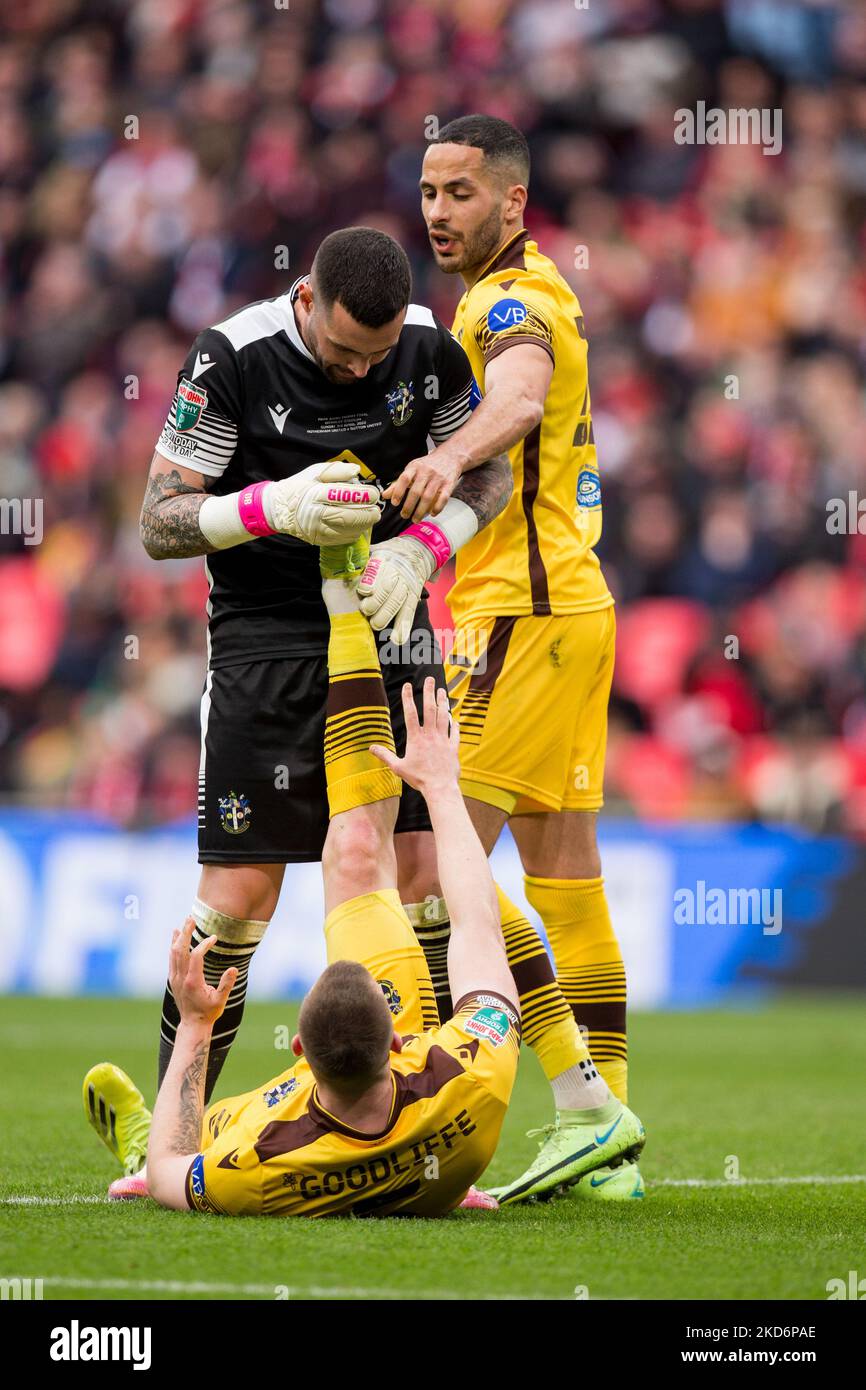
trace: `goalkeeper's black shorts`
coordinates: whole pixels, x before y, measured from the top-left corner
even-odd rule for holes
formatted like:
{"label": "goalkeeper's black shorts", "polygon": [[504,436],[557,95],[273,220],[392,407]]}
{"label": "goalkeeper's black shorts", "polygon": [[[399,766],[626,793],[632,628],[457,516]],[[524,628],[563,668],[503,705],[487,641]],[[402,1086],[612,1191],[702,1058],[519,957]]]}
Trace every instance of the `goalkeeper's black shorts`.
{"label": "goalkeeper's black shorts", "polygon": [[[204,864],[284,863],[320,860],[328,825],[328,808],[323,749],[328,683],[327,661],[325,655],[277,658],[219,667],[209,673],[202,701],[202,748],[198,800],[198,860]],[[397,751],[402,754],[406,742],[400,689],[406,680],[412,681],[419,710],[424,679],[431,674],[439,686],[445,684],[439,651],[424,603],[417,611],[411,640],[400,649],[380,638],[379,649]],[[394,832],[430,830],[427,808],[420,794],[404,783]]]}

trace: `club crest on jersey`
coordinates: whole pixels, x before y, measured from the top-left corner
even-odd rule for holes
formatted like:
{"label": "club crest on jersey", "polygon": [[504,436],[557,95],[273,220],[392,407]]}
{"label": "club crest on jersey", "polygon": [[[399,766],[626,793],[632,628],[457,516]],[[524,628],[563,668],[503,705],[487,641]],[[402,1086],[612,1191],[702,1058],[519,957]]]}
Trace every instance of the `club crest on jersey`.
{"label": "club crest on jersey", "polygon": [[601,505],[601,496],[600,481],[598,475],[589,470],[584,470],[579,475],[577,486],[577,503],[584,508],[593,508]]}
{"label": "club crest on jersey", "polygon": [[272,1108],[298,1088],[299,1083],[296,1078],[290,1078],[289,1080],[282,1082],[277,1086],[263,1093],[263,1098],[268,1108]]}
{"label": "club crest on jersey", "polygon": [[412,381],[408,383],[401,380],[393,391],[387,393],[386,400],[393,424],[397,426],[403,426],[412,417],[413,411],[412,404],[414,400],[413,385]]}
{"label": "club crest on jersey", "polygon": [[246,795],[236,795],[232,789],[226,797],[219,797],[218,802],[221,824],[223,830],[230,834],[242,834],[250,827],[251,819],[251,807]]}
{"label": "club crest on jersey", "polygon": [[391,1014],[396,1016],[400,1013],[402,1005],[401,997],[393,983],[389,980],[383,980],[379,982]]}
{"label": "club crest on jersey", "polygon": [[523,324],[527,317],[527,308],[522,302],[514,298],[506,298],[498,301],[489,309],[487,316],[487,327],[491,333],[498,333]]}
{"label": "club crest on jersey", "polygon": [[483,1007],[475,1012],[464,1024],[465,1031],[488,1041],[495,1047],[499,1046],[506,1040],[510,1027],[510,1021],[504,1010],[491,1007]]}
{"label": "club crest on jersey", "polygon": [[175,416],[175,427],[179,433],[190,430],[197,424],[208,401],[207,393],[187,378],[183,378],[177,389],[177,402]]}

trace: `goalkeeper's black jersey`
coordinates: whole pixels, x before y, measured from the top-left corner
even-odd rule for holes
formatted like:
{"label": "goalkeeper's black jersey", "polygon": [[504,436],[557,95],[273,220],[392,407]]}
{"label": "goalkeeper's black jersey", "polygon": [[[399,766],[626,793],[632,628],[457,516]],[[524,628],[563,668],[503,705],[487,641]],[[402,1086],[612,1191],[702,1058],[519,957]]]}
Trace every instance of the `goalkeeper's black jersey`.
{"label": "goalkeeper's black jersey", "polygon": [[[287,477],[317,462],[343,457],[361,463],[363,473],[386,487],[408,463],[448,437],[468,419],[472,407],[473,379],[467,356],[448,330],[424,307],[410,304],[397,346],[361,381],[345,385],[331,383],[312,358],[299,333],[293,307],[302,276],[285,295],[251,304],[198,335],[178,376],[175,395],[156,449],[168,459],[217,480],[210,490],[218,495],[233,492],[250,483]],[[317,549],[291,537],[275,536],[257,539],[208,556],[210,664],[215,667],[271,657],[322,654],[327,650],[328,622],[320,591]],[[409,524],[388,504],[372,535],[375,542],[398,533]]]}

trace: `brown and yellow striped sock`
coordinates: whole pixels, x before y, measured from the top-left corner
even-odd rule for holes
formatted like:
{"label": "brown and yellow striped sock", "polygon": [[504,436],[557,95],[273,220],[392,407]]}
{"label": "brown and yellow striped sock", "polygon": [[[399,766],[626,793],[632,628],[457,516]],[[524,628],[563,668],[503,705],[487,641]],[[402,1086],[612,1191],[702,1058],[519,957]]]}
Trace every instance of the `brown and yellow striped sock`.
{"label": "brown and yellow striped sock", "polygon": [[394,750],[394,740],[375,639],[367,619],[358,611],[332,613],[328,655],[329,681],[327,700],[324,751],[330,816],[400,794],[402,782],[368,750],[373,742]]}
{"label": "brown and yellow striped sock", "polygon": [[544,943],[527,918],[497,885],[502,929],[509,966],[518,992],[521,1011],[523,1040],[532,1046],[548,1079],[552,1081],[572,1067],[579,1067],[584,1076],[588,1076],[591,1059],[570,1007],[558,983]]}
{"label": "brown and yellow striped sock", "polygon": [[434,1027],[449,1021],[453,1014],[453,1003],[451,995],[448,971],[448,950],[451,932],[450,920],[445,899],[435,895],[429,895],[423,902],[402,904],[424,953],[435,996],[436,1010],[436,1021],[428,1026]]}
{"label": "brown and yellow striped sock", "polygon": [[627,1103],[626,981],[622,956],[611,922],[602,878],[583,880],[541,878],[527,875],[524,880],[527,899],[542,919],[556,963],[556,977],[599,1071],[618,1100]]}

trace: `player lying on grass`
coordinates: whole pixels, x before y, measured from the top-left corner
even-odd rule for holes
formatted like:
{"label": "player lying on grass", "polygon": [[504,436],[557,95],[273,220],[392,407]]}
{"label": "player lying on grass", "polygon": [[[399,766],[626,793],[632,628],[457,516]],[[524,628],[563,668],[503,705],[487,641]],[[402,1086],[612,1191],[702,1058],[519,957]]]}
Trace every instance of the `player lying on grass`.
{"label": "player lying on grass", "polygon": [[[174,937],[169,965],[180,1016],[176,1045],[153,1112],[146,1177],[151,1195],[164,1207],[234,1214],[319,1215],[326,1213],[442,1215],[457,1206],[492,1158],[513,1085],[519,1050],[519,1014],[501,933],[496,893],[483,849],[471,825],[458,785],[457,726],[451,722],[446,695],[427,679],[420,723],[409,683],[402,689],[408,742],[403,758],[397,758],[374,636],[358,608],[355,584],[365,564],[365,545],[322,552],[323,592],[330,619],[328,708],[325,744],[330,820],[323,861],[328,966],[303,1003],[293,1047],[299,1062],[258,1089],[204,1109],[204,1083],[212,1031],[233,986],[235,970],[228,968],[216,988],[205,983],[203,965],[210,939],[190,951],[192,919]],[[455,1013],[446,1026],[422,1033],[422,1001],[433,992],[425,961],[397,892],[393,833],[402,779],[422,792],[430,811],[442,885],[453,915],[448,964]],[[84,1078],[85,1110],[101,1137],[122,1161],[128,1127],[146,1122],[143,1100],[125,1074],[105,1063]],[[644,1131],[632,1113],[611,1097],[587,1114],[583,1173],[639,1151]]]}

